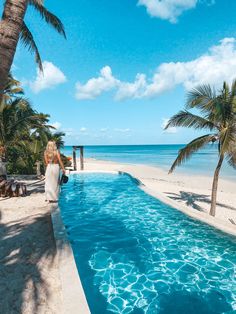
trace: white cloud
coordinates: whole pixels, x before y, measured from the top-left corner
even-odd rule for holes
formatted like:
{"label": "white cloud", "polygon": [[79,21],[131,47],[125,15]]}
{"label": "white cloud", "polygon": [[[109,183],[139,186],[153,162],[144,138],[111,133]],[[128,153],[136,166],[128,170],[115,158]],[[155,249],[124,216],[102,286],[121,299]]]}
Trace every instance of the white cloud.
{"label": "white cloud", "polygon": [[175,127],[169,127],[169,128],[165,130],[165,128],[167,125],[169,121],[169,119],[167,118],[162,118],[162,123],[161,127],[163,130],[163,132],[168,133],[173,133],[171,134],[177,133],[177,128]]}
{"label": "white cloud", "polygon": [[[172,89],[181,84],[186,89],[190,89],[200,84],[208,83],[217,87],[221,87],[224,80],[230,83],[236,76],[236,38],[225,38],[218,43],[218,45],[213,46],[203,55],[195,59],[185,62],[175,62],[163,63],[159,65],[151,78],[147,78],[146,74],[137,74],[134,82],[121,81],[112,76],[111,68],[108,65],[101,70],[101,76],[96,79],[91,79],[83,85],[80,84],[80,91],[78,95],[78,88],[77,90],[77,99],[91,99],[103,93],[115,88],[115,99],[120,100],[132,98],[148,98],[155,97],[162,93]],[[86,90],[86,93],[82,92]]]}
{"label": "white cloud", "polygon": [[83,127],[81,127],[80,130],[80,132],[86,132],[87,130],[87,128]]}
{"label": "white cloud", "polygon": [[104,133],[108,131],[108,128],[102,128],[101,127],[100,132],[104,132]]}
{"label": "white cloud", "polygon": [[161,19],[170,21],[172,23],[176,23],[178,19],[178,18],[184,11],[195,8],[198,3],[202,3],[203,2],[207,4],[208,5],[212,5],[216,1],[212,0],[159,0],[139,0],[138,3],[139,6],[145,6],[148,14],[153,17],[156,17]]}
{"label": "white cloud", "polygon": [[45,89],[49,89],[54,87],[67,81],[66,77],[62,71],[52,63],[44,60],[43,65],[43,72],[41,72],[38,68],[37,70],[37,74],[36,78],[33,82],[29,82],[30,87],[34,93],[38,93],[43,90]]}
{"label": "white cloud", "polygon": [[233,80],[236,76],[236,44],[235,38],[226,38],[221,41],[219,45],[211,47],[207,53],[194,60],[187,62],[173,62],[161,64],[154,75],[150,84],[148,84],[145,92],[142,96],[151,97],[173,88],[178,85],[182,84],[186,89],[190,89],[200,84],[208,83],[217,87],[223,84],[224,79],[229,82]]}
{"label": "white cloud", "polygon": [[84,85],[79,82],[76,83],[76,98],[80,100],[83,99],[93,99],[98,96],[104,91],[108,91],[116,87],[119,82],[118,80],[113,77],[111,69],[109,66],[104,66],[100,71],[100,76],[96,78],[92,78],[88,80],[86,84],[84,84]]}
{"label": "white cloud", "polygon": [[65,132],[66,136],[71,136],[74,132],[75,131],[71,128],[63,128],[63,132]]}
{"label": "white cloud", "polygon": [[56,130],[59,130],[61,127],[61,123],[59,122],[55,122],[51,124]]}
{"label": "white cloud", "polygon": [[75,134],[75,130],[72,128],[62,128],[62,130],[61,128],[62,132],[64,132],[66,136],[68,136],[69,137],[74,135]]}
{"label": "white cloud", "polygon": [[146,80],[146,75],[142,74],[137,74],[135,79],[134,83],[124,82],[120,82],[119,85],[115,98],[116,100],[120,100],[128,98],[141,98],[143,94],[145,91],[147,85]]}
{"label": "white cloud", "polygon": [[198,0],[139,0],[137,5],[140,5],[145,6],[148,14],[153,17],[157,17],[165,20],[169,20],[172,24],[177,22],[177,18],[185,11],[196,7]]}
{"label": "white cloud", "polygon": [[127,133],[131,131],[129,128],[119,129],[121,128],[117,128],[115,129],[114,130],[114,131],[123,133]]}

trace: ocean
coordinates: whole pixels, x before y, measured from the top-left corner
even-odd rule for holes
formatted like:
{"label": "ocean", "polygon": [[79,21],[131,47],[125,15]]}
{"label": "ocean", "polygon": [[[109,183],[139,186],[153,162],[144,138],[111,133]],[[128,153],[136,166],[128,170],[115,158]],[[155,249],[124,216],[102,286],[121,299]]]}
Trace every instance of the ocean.
{"label": "ocean", "polygon": [[[84,146],[84,152],[85,158],[92,158],[104,160],[108,160],[122,163],[135,164],[142,164],[154,166],[161,168],[167,171],[171,166],[177,156],[179,150],[185,146],[175,144],[173,145],[123,145],[101,146]],[[188,160],[182,165],[174,170],[180,173],[184,173],[204,175],[208,175],[213,176],[214,170],[216,166],[218,157],[217,146],[216,144],[212,144],[197,152]],[[229,166],[225,160],[221,172],[221,177],[232,180],[236,180],[236,170]],[[65,146],[61,152],[68,156],[72,156],[72,146]],[[78,152],[78,158],[79,156],[79,150]]]}

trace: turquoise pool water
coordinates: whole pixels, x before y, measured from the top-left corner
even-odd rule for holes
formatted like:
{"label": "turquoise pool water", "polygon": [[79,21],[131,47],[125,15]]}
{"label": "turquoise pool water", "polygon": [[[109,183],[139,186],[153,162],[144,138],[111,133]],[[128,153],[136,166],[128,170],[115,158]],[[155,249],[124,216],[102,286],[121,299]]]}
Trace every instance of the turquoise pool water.
{"label": "turquoise pool water", "polygon": [[236,313],[236,242],[235,238],[222,233],[206,225],[193,220],[183,214],[143,192],[128,175],[97,174],[71,175],[69,182],[63,186],[60,198],[60,206],[63,220],[66,226],[81,279],[92,314],[122,313],[141,314],[195,314]]}

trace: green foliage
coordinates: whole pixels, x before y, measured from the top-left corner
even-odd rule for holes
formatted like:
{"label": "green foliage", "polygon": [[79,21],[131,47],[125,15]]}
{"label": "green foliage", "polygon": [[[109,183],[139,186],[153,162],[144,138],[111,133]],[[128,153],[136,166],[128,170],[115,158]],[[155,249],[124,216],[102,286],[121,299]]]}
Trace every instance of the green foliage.
{"label": "green foliage", "polygon": [[[215,90],[208,85],[199,86],[188,93],[187,97],[186,110],[181,111],[172,117],[169,121],[166,127],[182,127],[193,128],[199,130],[204,129],[208,130],[212,133],[201,137],[200,137],[192,141],[179,151],[179,153],[170,170],[171,173],[175,168],[175,167],[180,165],[193,155],[192,154],[206,145],[218,141],[219,155],[225,157],[230,165],[236,168],[236,89],[236,81],[234,81],[230,89],[228,85],[225,82],[221,91],[217,95]],[[200,115],[193,114],[187,110],[188,109],[197,109],[200,113]]]}
{"label": "green foliage", "polygon": [[35,42],[32,34],[25,23],[23,23],[22,29],[20,35],[20,39],[24,46],[27,47],[29,51],[35,54],[35,60],[39,67],[42,72],[43,70],[43,68],[41,58],[39,52],[39,51]]}
{"label": "green foliage", "polygon": [[71,162],[68,158],[69,157],[64,156],[66,155],[61,154],[61,159],[65,167],[70,167],[72,163]]}
{"label": "green foliage", "polygon": [[[44,167],[43,154],[48,140],[53,140],[56,142],[59,149],[64,145],[63,137],[65,133],[52,131],[53,127],[48,124],[49,120],[49,115],[40,113],[33,109],[30,103],[26,98],[22,97],[23,93],[20,83],[9,76],[8,84],[5,90],[3,99],[0,105],[0,146],[2,155],[1,157],[7,160],[7,169],[9,174],[31,174],[35,173],[36,167],[36,161],[41,161],[42,171]],[[66,159],[68,166],[68,160]]]}
{"label": "green foliage", "polygon": [[[54,28],[58,33],[66,38],[64,27],[62,23],[59,18],[45,8],[44,4],[42,0],[29,0],[29,5],[31,5],[40,15],[43,20],[48,24]],[[43,68],[41,59],[39,51],[35,41],[33,35],[25,23],[23,23],[23,24],[20,35],[20,39],[24,46],[27,47],[29,51],[35,55],[35,60],[38,65],[40,70],[43,71]]]}

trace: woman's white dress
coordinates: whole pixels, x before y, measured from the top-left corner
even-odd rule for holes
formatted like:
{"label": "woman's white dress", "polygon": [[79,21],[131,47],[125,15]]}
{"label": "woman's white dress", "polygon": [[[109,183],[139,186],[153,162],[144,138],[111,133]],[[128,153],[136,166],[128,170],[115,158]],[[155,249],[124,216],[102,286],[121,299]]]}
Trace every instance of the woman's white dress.
{"label": "woman's white dress", "polygon": [[59,181],[60,169],[59,164],[49,163],[47,166],[45,176],[45,192],[46,200],[51,201],[57,201],[58,199],[59,192],[60,188]]}

